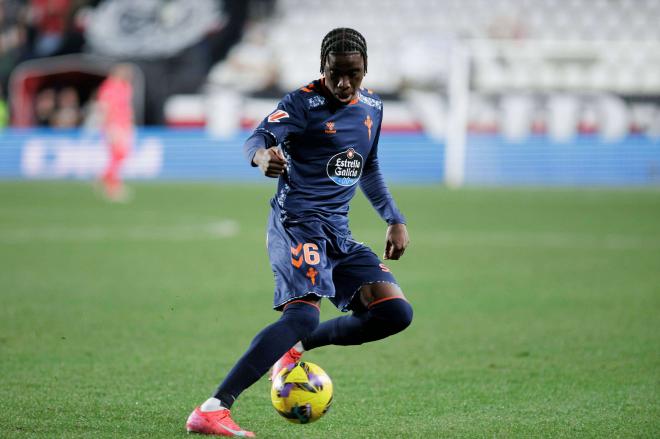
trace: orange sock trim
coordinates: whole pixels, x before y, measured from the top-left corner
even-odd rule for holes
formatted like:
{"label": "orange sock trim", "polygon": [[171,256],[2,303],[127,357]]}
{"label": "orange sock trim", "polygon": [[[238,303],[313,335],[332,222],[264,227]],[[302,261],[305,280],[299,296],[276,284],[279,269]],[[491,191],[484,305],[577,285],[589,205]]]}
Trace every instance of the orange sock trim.
{"label": "orange sock trim", "polygon": [[290,305],[294,303],[304,303],[314,307],[318,310],[320,311],[320,306],[317,306],[319,305],[307,301],[301,300],[293,300],[285,305],[283,309],[284,310]]}
{"label": "orange sock trim", "polygon": [[376,300],[370,303],[367,307],[369,309],[378,304],[389,300],[400,299],[406,301],[407,301],[405,297],[402,295],[397,295],[395,296],[387,297]]}

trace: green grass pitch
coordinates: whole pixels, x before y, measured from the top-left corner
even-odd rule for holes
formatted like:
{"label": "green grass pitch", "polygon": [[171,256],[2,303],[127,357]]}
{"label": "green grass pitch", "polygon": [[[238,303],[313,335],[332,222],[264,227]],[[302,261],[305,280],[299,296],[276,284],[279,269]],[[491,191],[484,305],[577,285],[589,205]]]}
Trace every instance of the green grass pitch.
{"label": "green grass pitch", "polygon": [[[403,260],[389,263],[415,309],[415,320],[408,330],[382,342],[355,347],[327,347],[308,353],[305,358],[322,366],[334,378],[335,402],[327,417],[306,426],[289,424],[271,408],[266,377],[243,394],[234,407],[235,420],[262,438],[489,438],[534,437],[563,438],[660,437],[660,193],[656,190],[473,189],[454,191],[439,187],[395,186],[392,191],[409,221],[411,244]],[[273,283],[265,249],[265,226],[272,185],[176,184],[137,184],[134,202],[117,206],[98,199],[88,185],[77,183],[4,183],[0,185],[0,437],[185,437],[184,421],[191,410],[209,395],[258,330],[279,316],[271,310]],[[360,194],[351,212],[353,234],[382,254],[385,226]],[[323,303],[323,319],[339,315],[329,302]]]}

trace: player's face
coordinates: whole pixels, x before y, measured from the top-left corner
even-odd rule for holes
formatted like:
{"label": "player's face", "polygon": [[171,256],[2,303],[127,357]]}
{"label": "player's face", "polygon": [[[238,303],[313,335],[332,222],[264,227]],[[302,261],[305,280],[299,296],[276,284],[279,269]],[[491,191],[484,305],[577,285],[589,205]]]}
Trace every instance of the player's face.
{"label": "player's face", "polygon": [[334,97],[341,103],[346,104],[355,98],[365,75],[364,66],[364,60],[362,56],[358,51],[353,53],[331,53],[327,56],[324,68],[325,84]]}

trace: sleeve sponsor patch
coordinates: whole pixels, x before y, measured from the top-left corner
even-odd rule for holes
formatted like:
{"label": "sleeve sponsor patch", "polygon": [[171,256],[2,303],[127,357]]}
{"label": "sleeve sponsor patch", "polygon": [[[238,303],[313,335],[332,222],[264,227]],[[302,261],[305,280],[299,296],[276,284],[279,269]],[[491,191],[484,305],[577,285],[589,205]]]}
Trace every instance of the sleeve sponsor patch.
{"label": "sleeve sponsor patch", "polygon": [[278,109],[269,115],[267,119],[270,123],[280,122],[281,119],[289,118],[289,114],[285,111]]}
{"label": "sleeve sponsor patch", "polygon": [[379,110],[382,110],[382,101],[379,100],[368,96],[366,96],[359,92],[358,97],[359,101],[360,101],[370,106]]}
{"label": "sleeve sponsor patch", "polygon": [[308,103],[310,108],[316,108],[322,106],[326,104],[326,100],[322,96],[316,95],[308,99]]}

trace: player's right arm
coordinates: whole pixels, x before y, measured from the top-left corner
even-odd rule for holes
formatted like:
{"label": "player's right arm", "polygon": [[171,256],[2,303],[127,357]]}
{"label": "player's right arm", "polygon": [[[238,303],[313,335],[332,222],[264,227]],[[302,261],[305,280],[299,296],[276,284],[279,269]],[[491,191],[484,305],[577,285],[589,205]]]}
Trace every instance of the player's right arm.
{"label": "player's right arm", "polygon": [[257,150],[252,160],[252,164],[260,168],[265,176],[275,178],[279,177],[284,171],[286,167],[286,160],[283,155],[281,150],[276,146],[267,148],[263,147]]}
{"label": "player's right arm", "polygon": [[307,109],[305,101],[299,98],[297,94],[293,92],[284,97],[275,110],[264,119],[245,143],[244,150],[246,157],[252,166],[258,167],[266,176],[276,178],[284,173],[287,164],[284,155],[279,147],[289,136],[299,134],[305,130],[307,123]]}

